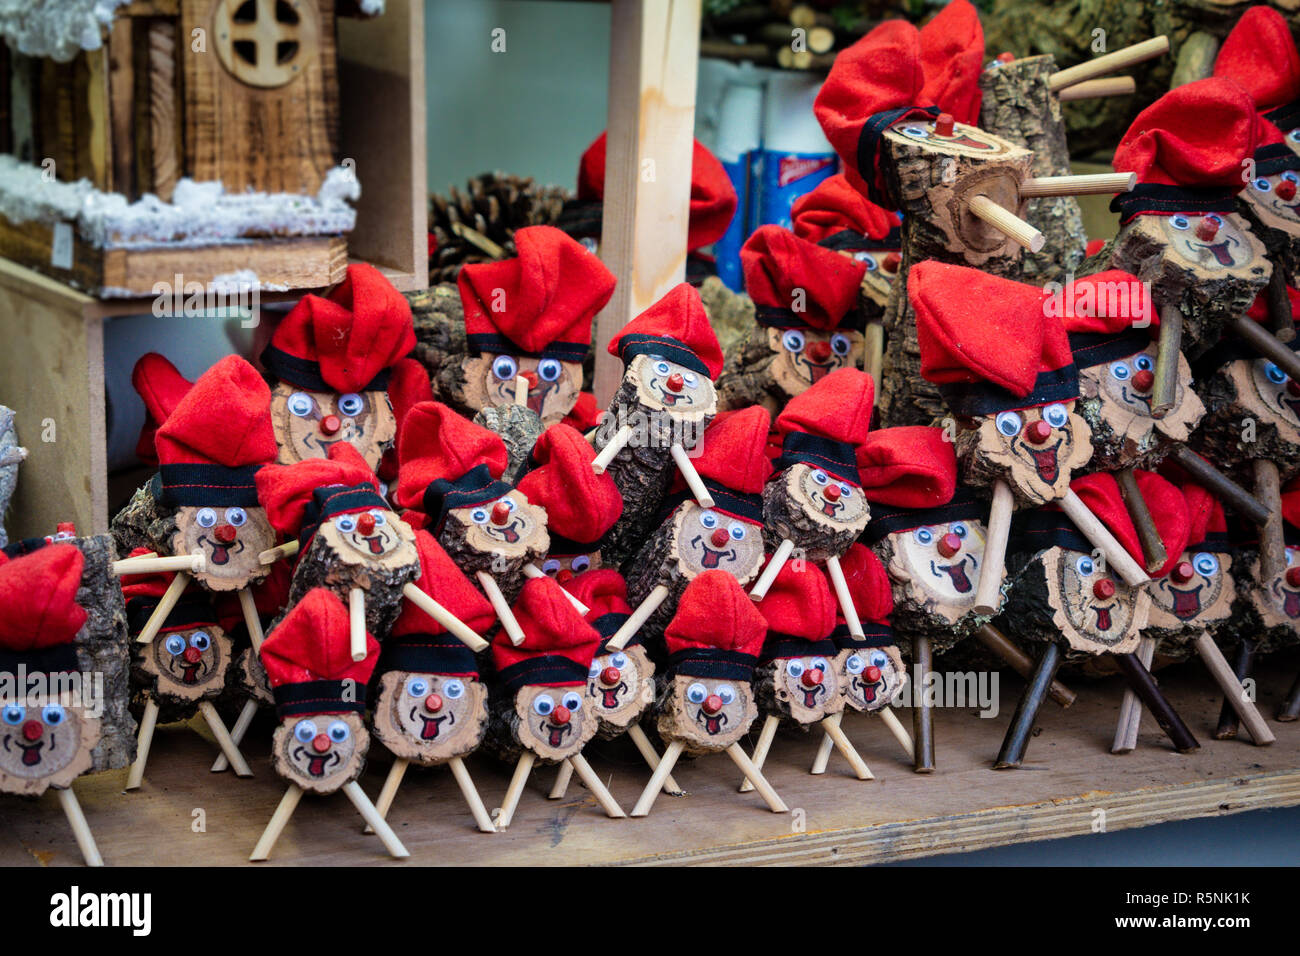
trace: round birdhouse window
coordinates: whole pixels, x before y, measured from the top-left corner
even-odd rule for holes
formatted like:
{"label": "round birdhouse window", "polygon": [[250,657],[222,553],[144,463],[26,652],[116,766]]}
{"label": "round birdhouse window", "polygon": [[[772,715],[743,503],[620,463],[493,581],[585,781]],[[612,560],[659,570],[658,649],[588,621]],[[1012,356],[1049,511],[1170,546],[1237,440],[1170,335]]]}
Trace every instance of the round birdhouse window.
{"label": "round birdhouse window", "polygon": [[214,12],[214,31],[216,52],[224,68],[241,82],[249,86],[267,88],[283,86],[301,75],[318,52],[320,31],[319,12],[313,0],[219,0]]}

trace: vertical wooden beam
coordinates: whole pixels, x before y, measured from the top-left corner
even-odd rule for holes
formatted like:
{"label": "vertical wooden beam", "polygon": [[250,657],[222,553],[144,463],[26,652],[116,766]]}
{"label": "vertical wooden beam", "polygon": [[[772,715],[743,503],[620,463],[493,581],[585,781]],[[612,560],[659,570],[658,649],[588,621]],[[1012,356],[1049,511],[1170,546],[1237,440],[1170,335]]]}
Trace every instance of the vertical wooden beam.
{"label": "vertical wooden beam", "polygon": [[0,42],[0,153],[14,154],[14,139],[11,118],[12,74],[15,68],[15,60],[11,54],[7,43]]}
{"label": "vertical wooden beam", "polygon": [[111,139],[112,185],[114,190],[133,200],[139,197],[136,178],[136,133],[134,120],[135,104],[135,55],[134,51],[135,23],[131,18],[119,18],[109,32],[107,46],[108,66],[106,79]]}
{"label": "vertical wooden beam", "polygon": [[594,389],[599,405],[609,402],[623,373],[618,358],[605,353],[605,345],[632,318],[684,280],[701,7],[701,0],[612,0],[610,70],[607,129],[608,133],[601,256],[619,281],[613,296],[596,320]]}
{"label": "vertical wooden beam", "polygon": [[[110,51],[106,46],[97,50],[85,51],[78,60],[79,96],[85,97],[77,103],[78,131],[78,174],[89,179],[97,189],[108,192],[123,190],[115,182],[114,141],[109,96]],[[79,92],[84,81],[84,93]]]}
{"label": "vertical wooden beam", "polygon": [[174,189],[181,176],[182,151],[180,72],[177,66],[177,31],[174,22],[161,19],[148,21],[146,44],[148,86],[149,152],[151,190],[166,201],[170,201]]}

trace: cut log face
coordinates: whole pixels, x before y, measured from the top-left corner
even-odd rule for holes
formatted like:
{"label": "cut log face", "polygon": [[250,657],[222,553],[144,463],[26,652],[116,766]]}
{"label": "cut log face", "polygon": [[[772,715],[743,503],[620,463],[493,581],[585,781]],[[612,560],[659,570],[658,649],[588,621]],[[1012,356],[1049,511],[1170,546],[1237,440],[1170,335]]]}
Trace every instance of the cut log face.
{"label": "cut log face", "polygon": [[[1260,583],[1248,590],[1247,598],[1249,603],[1259,615],[1265,628],[1291,628],[1293,642],[1300,634],[1300,590],[1288,583],[1285,570],[1268,580],[1261,580],[1258,558],[1250,566],[1251,579]],[[1286,568],[1300,564],[1300,547],[1286,546]]]}
{"label": "cut log face", "polygon": [[461,362],[464,378],[463,402],[474,412],[490,406],[513,404],[516,399],[516,380],[520,375],[531,376],[532,383],[527,395],[527,407],[538,415],[546,428],[560,421],[572,410],[581,390],[583,378],[582,363],[512,354],[487,354],[466,356]]}
{"label": "cut log face", "polygon": [[[1284,372],[1266,358],[1235,360],[1224,365],[1207,378],[1202,393],[1209,410],[1193,437],[1193,444],[1221,468],[1259,458],[1275,461],[1286,478],[1300,463],[1300,397],[1288,392],[1289,380]],[[1252,428],[1245,428],[1246,421],[1252,423]]]}
{"label": "cut log face", "polygon": [[[383,454],[396,439],[397,423],[387,392],[380,390],[344,394],[301,390],[285,382],[277,382],[272,389],[271,414],[278,450],[278,463],[291,464],[303,460],[327,457],[329,447],[342,440],[352,444],[373,471],[377,469]],[[330,434],[322,430],[322,423],[329,415],[337,419],[338,429]]]}
{"label": "cut log face", "polygon": [[390,671],[381,677],[373,711],[373,731],[377,739],[395,756],[423,766],[440,765],[452,759],[465,756],[477,749],[482,741],[488,725],[487,691],[482,683],[471,677]]}
{"label": "cut log face", "polygon": [[[513,728],[518,744],[544,760],[557,762],[578,754],[597,732],[600,721],[593,707],[584,706],[585,691],[583,687],[560,687],[526,686],[515,695],[513,706],[517,722]],[[557,723],[557,715],[562,707],[567,713],[567,720]]]}
{"label": "cut log face", "polygon": [[[678,573],[671,576],[682,578],[682,586],[706,570],[724,570],[733,575],[743,586],[756,576],[763,562],[764,550],[761,529],[755,525],[700,506],[692,500],[683,502],[676,510],[671,520],[670,559]],[[717,532],[725,532],[727,540],[720,546],[714,536],[723,537]]]}
{"label": "cut log face", "polygon": [[1154,343],[1146,349],[1131,356],[1080,370],[1080,414],[1090,425],[1093,450],[1092,463],[1108,471],[1138,465],[1157,464],[1168,444],[1186,442],[1205,413],[1205,406],[1192,388],[1191,369],[1184,355],[1179,354],[1174,406],[1162,419],[1151,417],[1152,391],[1138,389],[1133,380],[1139,372],[1154,372],[1157,347]]}
{"label": "cut log face", "polygon": [[[986,487],[999,478],[1006,480],[1020,503],[1035,506],[1064,497],[1074,471],[1084,467],[1092,456],[1089,425],[1075,410],[1075,400],[1034,408],[1021,409],[980,416],[977,428],[959,431],[955,448],[969,484]],[[1048,438],[1039,445],[1026,440],[1030,427],[1040,419],[1050,426]]]}
{"label": "cut log face", "polygon": [[[665,740],[676,740],[683,743],[687,752],[694,754],[721,752],[743,738],[758,715],[756,700],[750,683],[742,681],[717,680],[676,674],[669,683],[657,721],[660,736]],[[705,708],[715,696],[722,707],[711,715]]]}
{"label": "cut log face", "polygon": [[[983,568],[986,529],[981,521],[965,520],[924,526],[886,536],[877,548],[885,563],[890,577],[895,606],[903,605],[951,625],[969,613],[974,604]],[[950,533],[960,539],[960,548],[950,556],[944,556],[938,548]]]}
{"label": "cut log face", "polygon": [[253,699],[266,706],[274,706],[274,699],[264,667],[258,654],[250,647],[242,651],[236,669],[236,677],[239,687]]}
{"label": "cut log face", "polygon": [[226,678],[233,656],[233,644],[221,627],[212,626],[200,629],[172,631],[159,634],[147,645],[141,646],[139,670],[153,680],[149,692],[173,703],[184,704],[217,697],[225,687]]}
{"label": "cut log face", "polygon": [[654,699],[654,682],[655,668],[641,644],[634,644],[622,650],[600,655],[594,659],[590,669],[587,684],[588,703],[599,721],[602,734],[615,735],[626,731]]}
{"label": "cut log face", "polygon": [[310,793],[327,794],[335,792],[361,774],[369,744],[369,735],[359,714],[342,713],[283,718],[273,734],[272,747],[272,762],[277,773],[284,779]]}
{"label": "cut log face", "polygon": [[[6,701],[0,709],[0,792],[31,796],[39,795],[49,787],[66,788],[80,775],[92,767],[92,752],[99,740],[101,731],[100,720],[89,716],[75,691],[62,690],[55,695],[33,694],[20,703],[15,700]],[[58,678],[51,674],[51,683]]]}
{"label": "cut log face", "polygon": [[[884,709],[896,697],[905,679],[906,671],[899,647],[889,646],[842,650],[833,661],[845,689],[845,706],[861,712],[874,712]],[[872,681],[870,667],[879,670],[879,679]]]}
{"label": "cut log face", "polygon": [[860,332],[845,330],[829,332],[811,329],[790,329],[766,328],[767,342],[775,357],[768,367],[774,384],[783,395],[790,397],[800,394],[832,372],[842,368],[861,368],[864,356],[865,338]]}
{"label": "cut log face", "polygon": [[[763,702],[771,705],[764,709],[803,725],[812,724],[843,710],[845,702],[845,685],[841,678],[841,671],[827,658],[819,656],[804,656],[796,658],[778,658],[755,670],[755,685]],[[809,672],[820,674],[820,680],[804,679]]]}
{"label": "cut log face", "polygon": [[376,508],[369,512],[376,522],[371,534],[365,535],[358,528],[355,514],[337,515],[322,524],[313,540],[312,549],[324,544],[334,552],[334,558],[341,564],[364,568],[376,568],[388,571],[395,570],[418,562],[414,534],[406,523],[391,511]]}
{"label": "cut log face", "polygon": [[599,549],[595,551],[572,555],[559,554],[552,550],[539,564],[544,573],[565,583],[585,571],[603,568],[602,553]]}
{"label": "cut log face", "polygon": [[1183,630],[1188,638],[1195,637],[1209,625],[1228,619],[1231,615],[1236,586],[1231,570],[1232,558],[1227,553],[1183,552],[1179,561],[1190,563],[1194,573],[1190,580],[1176,583],[1170,574],[1153,580],[1149,588],[1152,600],[1147,627],[1151,630],[1174,631]]}
{"label": "cut log face", "polygon": [[[176,529],[171,542],[171,553],[177,556],[202,552],[206,562],[204,571],[194,573],[195,580],[213,591],[234,591],[261,580],[270,573],[270,566],[260,564],[259,555],[276,544],[276,536],[263,507],[237,507],[219,508],[186,506],[176,509]],[[226,528],[233,529],[234,537],[228,543],[218,536],[231,533]]]}
{"label": "cut log face", "polygon": [[[546,513],[544,508],[529,503],[525,495],[517,490],[512,490],[495,501],[470,508],[457,508],[449,511],[444,529],[454,521],[461,530],[460,535],[468,546],[477,551],[500,556],[507,562],[526,558],[531,560],[546,553],[550,543],[546,528]],[[504,503],[509,510],[509,516],[503,524],[495,524],[492,512],[499,503]]]}
{"label": "cut log face", "polygon": [[841,481],[819,468],[800,462],[770,478],[763,491],[765,533],[770,551],[788,538],[805,551],[804,559],[818,561],[843,554],[865,529],[870,519],[869,505],[860,488]]}
{"label": "cut log face", "polygon": [[[1151,598],[1146,589],[1135,589],[1102,570],[1101,560],[1091,555],[1054,546],[1042,553],[1039,559],[1046,577],[1048,604],[1056,610],[1053,621],[1072,650],[1091,654],[1132,652],[1137,647],[1141,629],[1146,628]],[[1104,579],[1114,585],[1113,594],[1103,599],[1093,588]]]}
{"label": "cut log face", "polygon": [[[625,371],[625,379],[635,386],[638,405],[655,412],[666,413],[678,421],[698,424],[701,435],[707,418],[715,414],[717,397],[714,385],[707,377],[661,357],[638,354]],[[674,390],[668,386],[677,382],[672,376],[681,376],[681,387]],[[695,442],[678,439],[686,449],[694,447]]]}
{"label": "cut log face", "polygon": [[861,283],[859,296],[860,310],[866,320],[881,319],[888,304],[891,289],[899,274],[899,266],[893,266],[892,272],[886,269],[885,260],[892,253],[901,257],[901,249],[894,250],[866,250],[849,253],[850,257],[867,265],[867,270]]}
{"label": "cut log face", "polygon": [[1300,174],[1289,169],[1279,173],[1254,179],[1238,195],[1240,205],[1253,230],[1263,241],[1276,268],[1282,268],[1288,276],[1293,275],[1300,262],[1300,212],[1295,192],[1288,201],[1277,194],[1279,184],[1287,183],[1286,190],[1295,190],[1300,183]]}

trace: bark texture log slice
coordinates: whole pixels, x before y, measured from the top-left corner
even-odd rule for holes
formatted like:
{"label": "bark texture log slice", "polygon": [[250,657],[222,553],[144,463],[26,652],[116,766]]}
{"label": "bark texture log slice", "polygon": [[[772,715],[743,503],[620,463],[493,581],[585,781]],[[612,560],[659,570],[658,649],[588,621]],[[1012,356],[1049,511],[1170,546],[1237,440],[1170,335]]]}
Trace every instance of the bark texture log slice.
{"label": "bark texture log slice", "polygon": [[405,533],[402,544],[388,554],[374,560],[361,563],[333,543],[328,535],[333,526],[323,525],[314,537],[306,552],[299,555],[291,583],[287,607],[294,607],[313,587],[330,588],[346,605],[351,588],[358,587],[365,591],[365,609],[366,629],[379,641],[388,633],[402,608],[402,587],[420,574],[420,565],[413,545],[414,537],[404,523],[398,523]]}
{"label": "bark texture log slice", "polygon": [[526,470],[529,454],[544,429],[542,421],[538,414],[525,406],[509,404],[482,408],[473,416],[473,421],[499,435],[506,446],[509,461],[501,479],[513,486]]}
{"label": "bark texture log slice", "polygon": [[70,540],[84,555],[83,573],[76,600],[87,612],[87,619],[75,640],[79,670],[84,674],[102,676],[102,712],[100,716],[101,735],[92,752],[92,772],[127,767],[134,761],[137,726],[129,711],[131,648],[123,597],[119,580],[110,570],[118,555],[112,538],[107,533]]}

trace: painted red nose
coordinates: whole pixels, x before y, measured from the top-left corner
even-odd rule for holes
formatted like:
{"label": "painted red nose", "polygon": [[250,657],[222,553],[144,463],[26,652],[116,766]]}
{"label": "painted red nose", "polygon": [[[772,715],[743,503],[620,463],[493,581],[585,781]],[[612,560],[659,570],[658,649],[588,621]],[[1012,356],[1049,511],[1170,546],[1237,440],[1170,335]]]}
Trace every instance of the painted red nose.
{"label": "painted red nose", "polygon": [[1282,180],[1275,187],[1275,194],[1281,199],[1286,202],[1290,201],[1295,197],[1297,190],[1296,184],[1288,180]]}
{"label": "painted red nose", "polygon": [[1039,419],[1029,424],[1025,432],[1027,440],[1032,444],[1041,445],[1048,441],[1051,436],[1052,428],[1045,420]]}
{"label": "painted red nose", "polygon": [[227,524],[221,524],[215,530],[215,537],[224,544],[229,544],[235,542],[237,535],[237,530],[234,526]]}
{"label": "painted red nose", "polygon": [[358,531],[363,535],[369,535],[373,533],[375,526],[375,517],[366,511],[358,515],[357,524]]}
{"label": "painted red nose", "polygon": [[1185,584],[1193,578],[1195,572],[1191,562],[1183,561],[1177,564],[1170,572],[1171,577],[1176,583]]}
{"label": "painted red nose", "polygon": [[1149,392],[1152,388],[1154,384],[1154,373],[1150,370],[1138,370],[1133,376],[1132,382],[1136,390],[1140,392]]}
{"label": "painted red nose", "polygon": [[35,719],[24,722],[22,731],[24,738],[29,741],[34,741],[40,738],[43,733],[43,728],[41,722]]}
{"label": "painted red nose", "polygon": [[720,712],[724,705],[720,696],[714,694],[708,696],[702,704],[702,709],[704,713],[711,716]]}
{"label": "painted red nose", "polygon": [[684,386],[684,381],[683,376],[679,373],[672,373],[667,379],[665,383],[667,389],[672,392],[676,393],[681,391]]}
{"label": "painted red nose", "polygon": [[901,265],[901,256],[899,253],[890,251],[884,258],[882,263],[882,267],[885,272],[892,273],[896,273],[899,269]]}
{"label": "painted red nose", "polygon": [[1093,589],[1094,596],[1103,600],[1108,599],[1114,596],[1116,588],[1114,582],[1108,578],[1104,578],[1095,582]]}
{"label": "painted red nose", "polygon": [[330,414],[322,418],[319,424],[319,428],[322,433],[326,435],[334,435],[340,431],[342,424],[340,418],[336,415]]}
{"label": "painted red nose", "polygon": [[568,723],[571,717],[571,711],[562,705],[557,705],[550,715],[550,721],[555,724],[564,725]]}
{"label": "painted red nose", "polygon": [[613,685],[617,684],[621,677],[621,672],[618,667],[610,666],[606,666],[601,672],[600,678],[603,683],[609,685]]}
{"label": "painted red nose", "polygon": [[817,341],[812,343],[808,346],[807,353],[809,357],[813,362],[820,363],[824,363],[830,358],[831,350],[829,343],[824,341]]}
{"label": "painted red nose", "polygon": [[866,668],[863,673],[867,681],[871,683],[877,682],[881,679],[882,673],[879,667],[872,665]]}
{"label": "painted red nose", "polygon": [[435,713],[441,710],[443,706],[443,701],[440,695],[431,692],[425,699],[424,704],[425,709],[431,713]]}
{"label": "painted red nose", "polygon": [[574,577],[573,573],[569,568],[564,568],[557,572],[556,578],[559,583],[567,583]]}
{"label": "painted red nose", "polygon": [[729,540],[729,535],[727,530],[723,528],[717,528],[712,533],[710,537],[711,542],[715,548],[720,548],[726,545]]}
{"label": "painted red nose", "polygon": [[822,684],[824,676],[821,670],[817,668],[810,667],[805,669],[801,677],[801,682],[805,687],[814,688]]}
{"label": "painted red nose", "polygon": [[319,733],[312,739],[312,748],[318,753],[324,753],[330,750],[330,741],[327,735],[323,733]]}
{"label": "painted red nose", "polygon": [[962,542],[961,538],[952,531],[943,535],[938,542],[937,549],[941,555],[946,558],[951,558],[960,551]]}
{"label": "painted red nose", "polygon": [[1197,238],[1203,242],[1210,242],[1215,238],[1219,229],[1219,224],[1214,220],[1204,216],[1198,223],[1195,232]]}
{"label": "painted red nose", "polygon": [[491,520],[493,524],[498,526],[505,525],[508,521],[510,517],[511,511],[510,507],[503,501],[498,501],[493,507],[491,513]]}
{"label": "painted red nose", "polygon": [[202,652],[197,648],[191,646],[186,648],[182,656],[184,661],[188,664],[196,664],[202,659]]}
{"label": "painted red nose", "polygon": [[537,386],[539,379],[537,373],[534,371],[530,370],[528,371],[520,372],[519,375],[524,378],[530,390],[535,389]]}
{"label": "painted red nose", "polygon": [[1300,588],[1300,566],[1296,566],[1288,569],[1285,576],[1288,584],[1293,587]]}
{"label": "painted red nose", "polygon": [[949,113],[943,112],[937,117],[934,128],[936,135],[943,137],[950,137],[953,135],[955,122],[953,116]]}
{"label": "painted red nose", "polygon": [[822,491],[823,497],[829,501],[833,502],[838,501],[842,493],[838,485],[833,484],[829,484]]}

